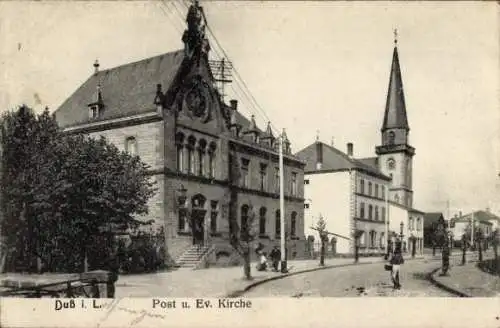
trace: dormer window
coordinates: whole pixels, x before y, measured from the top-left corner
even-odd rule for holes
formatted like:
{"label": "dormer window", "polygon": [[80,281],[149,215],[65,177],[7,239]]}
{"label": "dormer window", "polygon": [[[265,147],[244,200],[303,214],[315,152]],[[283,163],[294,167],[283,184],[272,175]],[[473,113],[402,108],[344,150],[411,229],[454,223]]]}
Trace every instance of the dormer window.
{"label": "dormer window", "polygon": [[97,105],[93,105],[89,107],[89,118],[92,119],[97,119],[99,116],[99,106]]}

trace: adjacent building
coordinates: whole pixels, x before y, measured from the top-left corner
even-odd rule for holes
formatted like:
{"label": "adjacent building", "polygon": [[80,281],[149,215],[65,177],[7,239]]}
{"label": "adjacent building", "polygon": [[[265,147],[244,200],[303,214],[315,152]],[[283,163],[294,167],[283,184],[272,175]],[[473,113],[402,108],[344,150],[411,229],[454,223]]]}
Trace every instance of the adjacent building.
{"label": "adjacent building", "polygon": [[[143,220],[153,220],[156,227],[164,231],[167,256],[172,262],[196,248],[213,251],[217,256],[233,256],[229,243],[230,233],[237,228],[240,232],[249,229],[248,220],[254,214],[258,238],[264,245],[279,244],[280,236],[278,141],[269,124],[264,130],[257,126],[253,117],[247,118],[239,111],[237,99],[226,104],[217,90],[214,76],[208,58],[210,45],[204,34],[206,24],[202,8],[195,2],[190,8],[186,20],[188,27],[182,36],[185,48],[102,71],[98,63],[94,64],[95,71],[55,112],[58,123],[69,133],[82,133],[97,137],[104,136],[122,150],[138,156],[150,166],[151,177],[156,183],[157,192],[149,204],[149,213]],[[284,144],[285,216],[289,251],[291,257],[300,252],[304,238],[303,162],[291,153],[290,140],[283,134]]]}
{"label": "adjacent building", "polygon": [[[462,215],[461,213],[450,220],[450,225],[453,237],[455,243],[459,245],[464,235],[472,242],[476,239],[474,236],[480,229],[486,239],[497,229],[500,222],[500,217],[499,217],[492,213],[488,210],[482,210],[476,211]],[[474,229],[470,228],[474,226]]]}
{"label": "adjacent building", "polygon": [[402,238],[404,250],[411,251],[414,246],[417,254],[423,251],[423,235],[424,213],[413,208],[413,157],[416,151],[409,143],[409,130],[398,51],[396,40],[394,47],[388,91],[381,132],[381,144],[374,149],[377,156],[368,158],[355,158],[353,152],[353,144],[348,142],[346,152],[318,140],[295,154],[306,162],[304,183],[306,234],[317,235],[314,227],[320,215],[326,219],[328,231],[336,234],[338,253],[352,254],[355,245],[355,241],[358,237],[361,254],[384,253],[387,240],[393,240],[396,236]]}

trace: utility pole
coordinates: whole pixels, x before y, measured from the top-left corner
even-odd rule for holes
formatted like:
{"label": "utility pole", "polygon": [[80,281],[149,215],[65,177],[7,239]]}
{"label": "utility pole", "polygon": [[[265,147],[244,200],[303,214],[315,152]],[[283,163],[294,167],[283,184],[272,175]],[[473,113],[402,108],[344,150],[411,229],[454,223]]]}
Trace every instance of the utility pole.
{"label": "utility pole", "polygon": [[283,132],[279,137],[279,169],[280,191],[280,230],[281,252],[281,272],[286,274],[287,270],[286,253],[285,228],[285,221],[284,190],[284,176],[283,153]]}
{"label": "utility pole", "polygon": [[225,92],[225,84],[232,82],[231,78],[232,74],[231,75],[232,63],[224,59],[223,57],[220,61],[214,60],[209,61],[209,63],[212,73],[214,76],[214,81],[218,83],[218,88],[223,102],[226,95]]}

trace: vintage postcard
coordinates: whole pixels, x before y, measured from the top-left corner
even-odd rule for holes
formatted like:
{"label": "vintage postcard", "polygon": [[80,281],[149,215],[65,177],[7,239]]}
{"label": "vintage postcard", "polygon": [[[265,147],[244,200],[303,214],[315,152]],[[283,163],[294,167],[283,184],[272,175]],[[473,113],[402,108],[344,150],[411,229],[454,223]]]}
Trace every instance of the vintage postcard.
{"label": "vintage postcard", "polygon": [[495,2],[405,2],[156,0],[152,1],[0,1],[0,325],[7,327],[242,326],[500,327],[500,77],[499,5]]}

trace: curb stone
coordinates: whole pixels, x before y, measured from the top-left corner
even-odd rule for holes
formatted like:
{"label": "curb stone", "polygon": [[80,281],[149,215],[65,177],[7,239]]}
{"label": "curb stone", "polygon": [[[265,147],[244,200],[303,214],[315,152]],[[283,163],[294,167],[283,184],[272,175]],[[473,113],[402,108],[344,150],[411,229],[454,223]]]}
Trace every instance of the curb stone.
{"label": "curb stone", "polygon": [[441,268],[438,267],[429,273],[427,277],[428,279],[431,283],[439,288],[451,293],[460,297],[471,297],[473,296],[455,288],[449,286],[436,280],[434,277]]}
{"label": "curb stone", "polygon": [[[380,260],[378,261],[374,261],[359,263],[351,263],[332,265],[327,265],[319,267],[301,270],[272,277],[263,279],[250,284],[241,290],[237,290],[230,293],[224,297],[232,298],[239,297],[250,290],[260,285],[268,282],[285,278],[291,276],[311,272],[329,269],[344,267],[359,265],[363,265],[379,263],[383,263],[385,260]],[[416,258],[414,259],[408,259],[411,260],[425,260],[425,258]]]}

